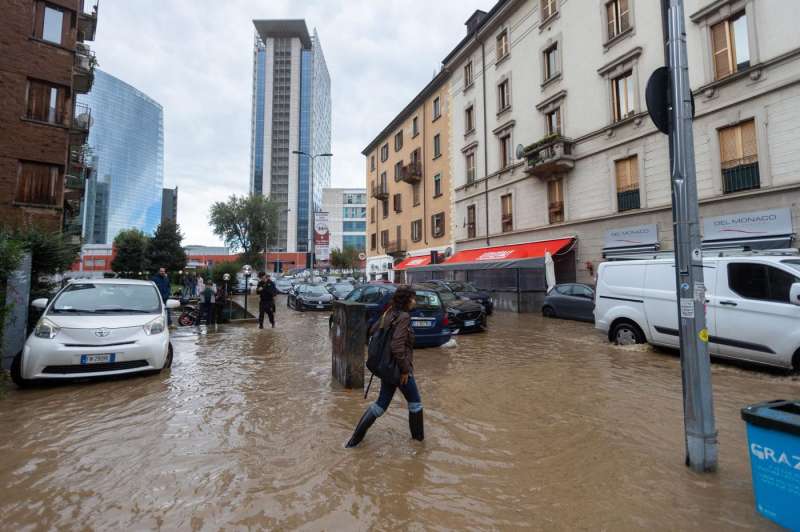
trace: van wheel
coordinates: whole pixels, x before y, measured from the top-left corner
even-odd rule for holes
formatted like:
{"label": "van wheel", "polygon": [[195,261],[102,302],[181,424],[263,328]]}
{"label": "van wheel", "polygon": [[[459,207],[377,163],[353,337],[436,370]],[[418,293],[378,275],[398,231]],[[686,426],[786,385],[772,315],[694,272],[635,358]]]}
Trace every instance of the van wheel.
{"label": "van wheel", "polygon": [[22,352],[19,352],[14,358],[10,370],[10,375],[13,382],[20,388],[24,388],[29,386],[30,382],[22,377]]}
{"label": "van wheel", "polygon": [[545,317],[550,318],[554,318],[556,317],[556,313],[554,309],[550,306],[544,306],[542,309],[542,315]]}
{"label": "van wheel", "polygon": [[792,364],[793,372],[800,374],[800,349],[798,349],[795,353],[793,357]]}
{"label": "van wheel", "polygon": [[611,340],[618,345],[631,345],[644,343],[645,339],[642,332],[638,326],[630,322],[620,322],[612,329]]}

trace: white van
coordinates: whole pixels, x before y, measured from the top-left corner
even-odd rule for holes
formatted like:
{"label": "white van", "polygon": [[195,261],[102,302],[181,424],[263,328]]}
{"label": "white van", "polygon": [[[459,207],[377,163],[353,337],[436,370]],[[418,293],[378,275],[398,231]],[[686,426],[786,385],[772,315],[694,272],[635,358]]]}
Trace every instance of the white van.
{"label": "white van", "polygon": [[[800,371],[800,255],[749,255],[743,254],[738,256],[703,257],[706,293],[706,317],[709,334],[709,351],[711,355],[741,360]],[[609,262],[599,264],[596,294],[595,317],[596,328],[606,332],[610,341],[620,344],[643,343],[678,348],[679,344],[674,259],[662,259]]]}

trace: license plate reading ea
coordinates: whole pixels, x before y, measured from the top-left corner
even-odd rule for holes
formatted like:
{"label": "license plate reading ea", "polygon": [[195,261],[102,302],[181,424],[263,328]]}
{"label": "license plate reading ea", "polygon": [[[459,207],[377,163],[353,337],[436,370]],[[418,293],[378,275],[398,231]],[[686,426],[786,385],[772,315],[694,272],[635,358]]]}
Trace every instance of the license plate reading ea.
{"label": "license plate reading ea", "polygon": [[418,327],[433,327],[435,323],[435,320],[414,320],[413,324]]}
{"label": "license plate reading ea", "polygon": [[471,327],[475,325],[475,320],[467,320],[464,322],[464,326],[467,327]]}
{"label": "license plate reading ea", "polygon": [[110,354],[81,355],[80,363],[83,365],[91,364],[106,363],[113,363],[115,359],[115,354],[112,353]]}

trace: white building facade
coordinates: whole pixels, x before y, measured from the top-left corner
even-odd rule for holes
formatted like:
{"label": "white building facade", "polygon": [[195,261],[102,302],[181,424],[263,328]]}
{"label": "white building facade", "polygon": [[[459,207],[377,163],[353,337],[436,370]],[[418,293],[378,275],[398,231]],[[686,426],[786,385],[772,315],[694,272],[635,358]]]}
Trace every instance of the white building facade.
{"label": "white building facade", "polygon": [[[660,3],[628,0],[500,0],[489,13],[477,12],[468,21],[468,35],[443,62],[451,74],[451,168],[454,200],[453,223],[457,251],[575,236],[575,279],[589,282],[598,263],[619,253],[639,253],[673,249],[668,139],[656,129],[646,111],[645,90],[650,73],[664,64],[664,37]],[[687,0],[685,5],[691,83],[696,109],[694,128],[698,192],[706,239],[758,247],[795,245],[792,234],[800,219],[800,40],[794,6],[780,0]],[[761,220],[772,224],[754,232],[744,229]],[[721,226],[730,227],[726,233],[714,230]]]}
{"label": "white building facade", "polygon": [[330,240],[329,246],[331,250],[337,249],[342,250],[346,247],[356,248],[360,252],[366,252],[367,201],[365,188],[325,188],[322,192],[322,211],[328,213]]}

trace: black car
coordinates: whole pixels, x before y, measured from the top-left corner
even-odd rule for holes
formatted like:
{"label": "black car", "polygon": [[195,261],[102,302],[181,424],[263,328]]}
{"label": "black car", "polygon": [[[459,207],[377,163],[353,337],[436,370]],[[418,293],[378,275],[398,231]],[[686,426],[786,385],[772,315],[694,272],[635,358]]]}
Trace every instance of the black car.
{"label": "black car", "polygon": [[348,282],[339,282],[328,285],[328,291],[333,295],[335,299],[339,300],[344,299],[354,290],[355,286]]}
{"label": "black car", "polygon": [[333,296],[327,290],[324,285],[318,284],[299,284],[290,290],[287,297],[287,306],[296,310],[302,311],[307,310],[330,310],[332,307]]}
{"label": "black car", "polygon": [[487,327],[487,321],[485,309],[479,302],[459,297],[449,289],[436,283],[424,283],[420,286],[425,286],[429,287],[437,292],[447,312],[451,328],[461,333],[485,331]]}
{"label": "black car", "polygon": [[558,317],[590,322],[594,322],[594,299],[595,293],[593,287],[585,284],[575,283],[556,284],[548,293],[543,303],[542,314],[546,317]]}
{"label": "black car", "polygon": [[435,284],[440,287],[448,289],[460,298],[467,299],[479,302],[484,307],[486,315],[491,315],[493,312],[493,303],[490,294],[475,287],[472,283],[461,281],[432,280],[427,284]]}

